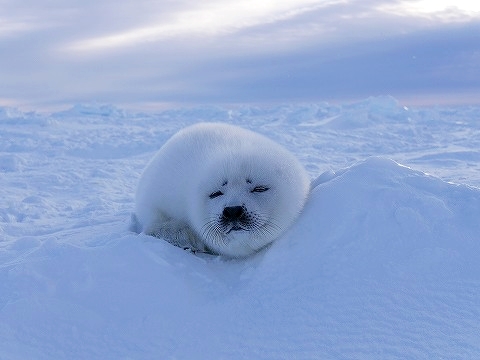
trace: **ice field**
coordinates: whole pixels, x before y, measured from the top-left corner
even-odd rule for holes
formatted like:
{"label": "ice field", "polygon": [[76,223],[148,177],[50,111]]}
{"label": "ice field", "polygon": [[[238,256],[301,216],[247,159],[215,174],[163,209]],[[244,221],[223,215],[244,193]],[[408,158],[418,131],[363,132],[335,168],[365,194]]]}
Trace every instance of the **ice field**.
{"label": "ice field", "polygon": [[[180,108],[161,111],[129,111],[106,105],[78,105],[66,111],[45,114],[0,107],[0,359],[459,359],[480,359],[480,106],[408,107],[389,97],[376,97],[353,103],[288,104],[268,107],[253,106]],[[282,144],[299,157],[315,184],[305,209],[293,227],[272,245],[250,258],[233,260],[215,256],[191,254],[156,238],[134,234],[128,230],[135,188],[142,169],[157,150],[171,135],[184,126],[201,121],[228,122],[259,132]]]}

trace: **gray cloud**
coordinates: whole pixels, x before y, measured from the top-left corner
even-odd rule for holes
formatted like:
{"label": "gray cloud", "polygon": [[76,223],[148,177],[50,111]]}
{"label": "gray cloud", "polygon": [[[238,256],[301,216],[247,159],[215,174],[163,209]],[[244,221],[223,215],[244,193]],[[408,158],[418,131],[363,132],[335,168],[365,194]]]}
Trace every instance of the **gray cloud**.
{"label": "gray cloud", "polygon": [[[465,17],[464,21],[447,22],[444,17],[385,12],[380,9],[383,4],[394,5],[394,1],[342,1],[318,4],[305,2],[303,10],[295,12],[285,5],[285,13],[275,13],[269,17],[262,13],[249,22],[247,17],[237,17],[244,22],[231,24],[227,21],[215,25],[212,31],[204,22],[190,28],[182,22],[182,30],[163,37],[157,32],[179,21],[179,14],[191,13],[198,2],[180,1],[52,1],[46,5],[36,1],[19,8],[15,0],[8,0],[0,22],[0,102],[39,107],[93,101],[138,105],[151,102],[184,104],[209,103],[342,100],[380,94],[396,95],[444,92],[480,91],[480,21]],[[136,29],[151,29],[155,30],[153,36],[139,36],[112,46],[99,45],[86,52],[72,45],[96,39],[131,33]]]}

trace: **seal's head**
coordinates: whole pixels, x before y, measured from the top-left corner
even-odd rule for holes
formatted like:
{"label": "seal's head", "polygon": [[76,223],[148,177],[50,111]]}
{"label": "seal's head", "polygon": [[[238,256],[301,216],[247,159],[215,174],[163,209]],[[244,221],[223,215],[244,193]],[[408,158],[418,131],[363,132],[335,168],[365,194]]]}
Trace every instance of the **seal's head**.
{"label": "seal's head", "polygon": [[286,164],[284,156],[293,157],[281,147],[273,152],[271,146],[267,152],[257,148],[244,149],[228,156],[223,155],[209,164],[205,164],[212,170],[204,172],[209,175],[200,181],[196,193],[193,197],[191,213],[192,227],[203,240],[207,247],[213,252],[235,257],[248,255],[262,248],[271,242],[290,226],[302,208],[309,190],[309,181],[301,165],[290,159]]}
{"label": "seal's head", "polygon": [[232,257],[240,257],[249,255],[269,244],[291,225],[303,207],[310,188],[308,175],[297,159],[285,148],[260,134],[231,125],[214,123],[201,123],[183,129],[165,143],[143,172],[137,188],[135,217],[138,223],[136,227],[139,231],[165,239],[175,245],[201,252],[206,251]]}

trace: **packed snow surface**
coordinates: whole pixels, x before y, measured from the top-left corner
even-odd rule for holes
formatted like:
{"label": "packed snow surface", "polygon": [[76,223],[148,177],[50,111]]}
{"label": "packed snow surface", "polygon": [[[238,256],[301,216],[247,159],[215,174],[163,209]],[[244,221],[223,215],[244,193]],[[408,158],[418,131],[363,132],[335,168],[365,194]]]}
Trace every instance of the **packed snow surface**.
{"label": "packed snow surface", "polygon": [[[480,359],[480,107],[435,107],[410,109],[385,96],[351,104],[288,105],[266,108],[247,106],[228,109],[213,107],[168,110],[159,112],[128,112],[110,106],[80,105],[66,111],[45,115],[0,107],[0,359],[434,359]],[[223,121],[255,130],[281,143],[298,156],[310,174],[314,187],[305,209],[293,227],[269,247],[252,257],[233,260],[215,256],[191,254],[156,238],[132,233],[128,230],[136,184],[143,168],[159,147],[178,129],[199,121]]]}

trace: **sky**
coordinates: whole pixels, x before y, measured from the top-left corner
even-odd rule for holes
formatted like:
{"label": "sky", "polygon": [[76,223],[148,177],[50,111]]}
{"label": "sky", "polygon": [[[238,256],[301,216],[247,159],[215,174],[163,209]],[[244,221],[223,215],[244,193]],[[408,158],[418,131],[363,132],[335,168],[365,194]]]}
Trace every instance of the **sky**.
{"label": "sky", "polygon": [[31,109],[65,108],[77,103],[99,102],[137,108],[210,104],[267,104],[297,102],[335,102],[352,101],[378,95],[391,95],[411,105],[429,105],[433,103],[480,103],[480,3],[466,0],[205,0],[0,0],[0,105]]}

